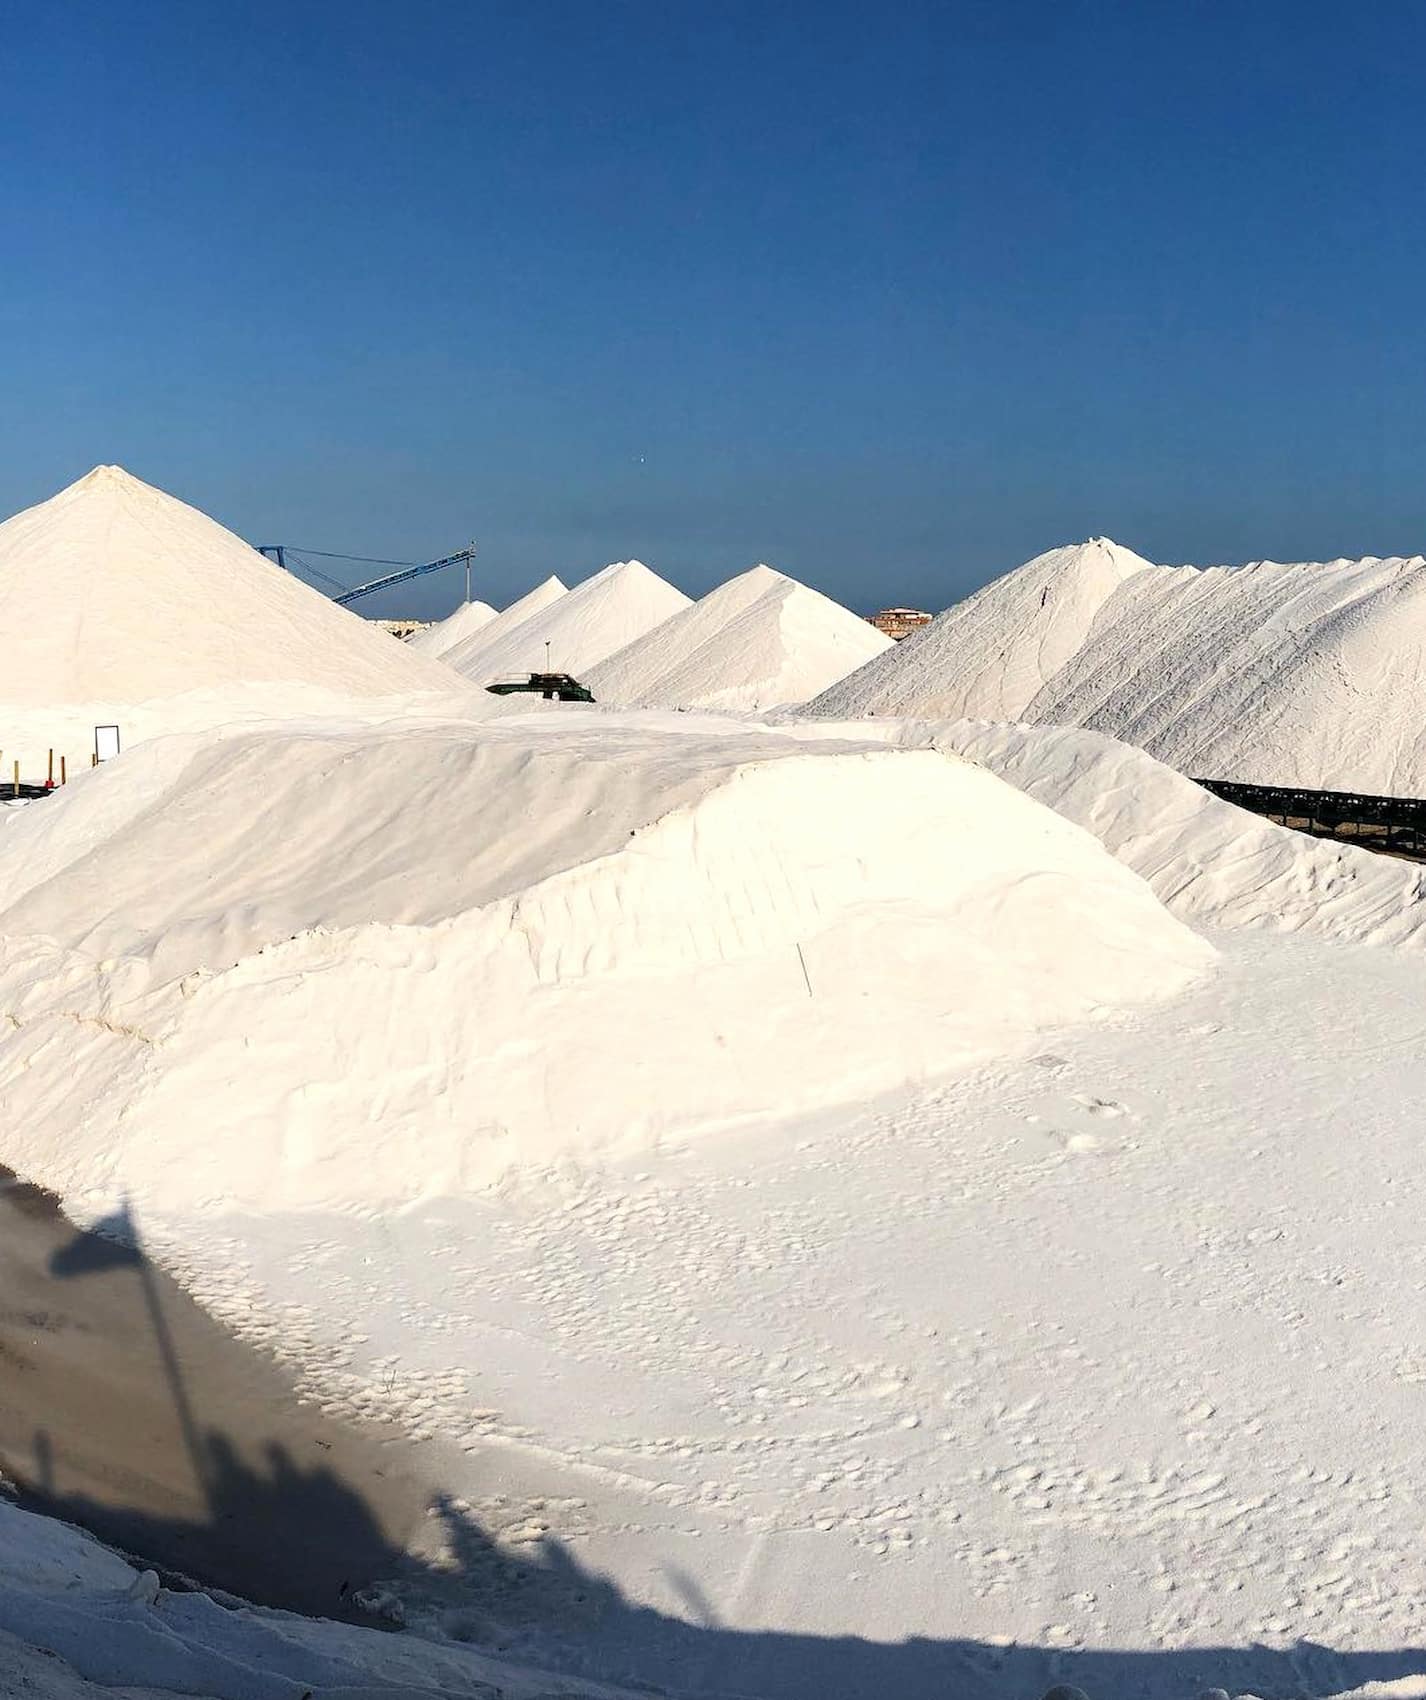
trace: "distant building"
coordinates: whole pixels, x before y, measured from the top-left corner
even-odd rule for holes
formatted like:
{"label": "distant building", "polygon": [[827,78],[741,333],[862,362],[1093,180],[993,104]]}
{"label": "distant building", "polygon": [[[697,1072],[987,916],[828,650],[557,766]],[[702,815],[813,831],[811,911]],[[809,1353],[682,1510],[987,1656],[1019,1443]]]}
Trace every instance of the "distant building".
{"label": "distant building", "polygon": [[896,607],[881,610],[867,617],[870,624],[890,638],[900,641],[912,631],[929,623],[933,617],[929,612],[912,608]]}
{"label": "distant building", "polygon": [[381,619],[370,622],[403,641],[417,631],[425,629],[433,622],[414,619]]}

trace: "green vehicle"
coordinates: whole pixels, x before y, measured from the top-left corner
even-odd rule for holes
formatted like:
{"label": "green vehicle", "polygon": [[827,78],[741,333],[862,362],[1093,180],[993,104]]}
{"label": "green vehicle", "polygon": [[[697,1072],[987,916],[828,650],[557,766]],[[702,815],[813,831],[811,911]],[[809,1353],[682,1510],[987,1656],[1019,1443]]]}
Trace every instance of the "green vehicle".
{"label": "green vehicle", "polygon": [[484,687],[491,693],[503,696],[520,693],[538,694],[545,700],[592,703],[595,699],[589,689],[565,673],[536,672],[522,678],[498,680]]}

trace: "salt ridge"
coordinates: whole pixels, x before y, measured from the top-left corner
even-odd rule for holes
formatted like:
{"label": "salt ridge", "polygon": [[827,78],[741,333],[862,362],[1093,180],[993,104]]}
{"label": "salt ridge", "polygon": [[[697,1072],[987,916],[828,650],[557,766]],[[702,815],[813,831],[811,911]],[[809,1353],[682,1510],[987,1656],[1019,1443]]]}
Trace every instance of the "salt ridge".
{"label": "salt ridge", "polygon": [[[762,1113],[772,1094],[785,1112],[864,1097],[1019,1046],[1039,1027],[1170,996],[1204,971],[1214,954],[1086,834],[978,767],[937,752],[653,733],[592,712],[566,729],[505,735],[491,726],[220,734],[155,742],[83,781],[0,835],[0,885],[13,878],[0,990],[0,1114],[15,1132],[7,1158],[81,1209],[108,1207],[116,1187],[175,1211],[234,1201],[261,1208],[387,1204],[488,1186],[509,1169],[656,1145],[667,1136]],[[63,1035],[65,1071],[28,1066]],[[191,1140],[195,1101],[208,1118],[201,1150]],[[248,802],[257,774],[266,778],[260,822]]]}
{"label": "salt ridge", "polygon": [[414,633],[406,640],[408,647],[420,653],[439,657],[464,639],[483,629],[498,617],[496,608],[482,601],[476,600],[461,605],[444,619]]}
{"label": "salt ridge", "polygon": [[445,660],[465,677],[482,686],[498,678],[546,669],[580,675],[690,604],[690,599],[638,561],[611,564],[532,617],[505,631],[493,624],[448,652]]}
{"label": "salt ridge", "polygon": [[870,714],[946,718],[1020,719],[1045,685],[1081,647],[1108,599],[1126,582],[1151,568],[1151,563],[1105,537],[1051,550],[981,589],[817,697],[809,711],[836,719]]}
{"label": "salt ridge", "polygon": [[494,645],[503,641],[527,622],[544,613],[569,592],[557,575],[550,575],[491,619],[470,630],[442,651],[442,659],[449,665],[453,649],[461,649],[471,658],[485,645]]}
{"label": "salt ridge", "polygon": [[891,645],[891,640],[834,601],[767,566],[762,564],[729,580],[597,667],[586,680],[599,702],[751,712],[804,701]]}
{"label": "salt ridge", "polygon": [[836,718],[876,715],[987,718],[1082,726],[1140,747],[1184,774],[1267,784],[1412,796],[1426,795],[1426,729],[1413,707],[1426,666],[1426,561],[1421,556],[1208,568],[1155,566],[1102,539],[1039,556],[944,613],[890,654],[820,694],[808,711]]}
{"label": "salt ridge", "polygon": [[1113,738],[1075,727],[1035,726],[977,721],[943,722],[880,720],[782,727],[784,734],[833,738],[879,735],[898,748],[944,748],[976,762],[1094,835],[1117,858],[1143,878],[1169,910],[1194,927],[1301,934],[1342,944],[1426,950],[1426,868],[1355,846],[1321,839],[1282,827],[1227,802],[1144,752]]}

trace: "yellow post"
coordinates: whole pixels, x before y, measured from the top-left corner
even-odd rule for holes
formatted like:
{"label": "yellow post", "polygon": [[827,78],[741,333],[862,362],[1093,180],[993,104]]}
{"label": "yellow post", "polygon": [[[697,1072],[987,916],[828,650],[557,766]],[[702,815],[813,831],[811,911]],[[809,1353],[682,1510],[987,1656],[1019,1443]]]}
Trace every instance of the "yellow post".
{"label": "yellow post", "polygon": [[13,764],[14,796],[18,798],[20,787],[19,771],[20,765],[19,761],[17,758]]}

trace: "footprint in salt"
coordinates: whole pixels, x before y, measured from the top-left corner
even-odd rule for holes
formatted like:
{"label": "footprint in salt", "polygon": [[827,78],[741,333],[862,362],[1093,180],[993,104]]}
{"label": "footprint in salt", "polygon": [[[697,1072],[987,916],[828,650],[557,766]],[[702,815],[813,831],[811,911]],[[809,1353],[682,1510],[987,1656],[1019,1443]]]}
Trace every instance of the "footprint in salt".
{"label": "footprint in salt", "polygon": [[1103,1099],[1092,1095],[1076,1094],[1073,1101],[1086,1113],[1097,1117],[1109,1119],[1121,1117],[1128,1113],[1126,1107],[1117,1101]]}

